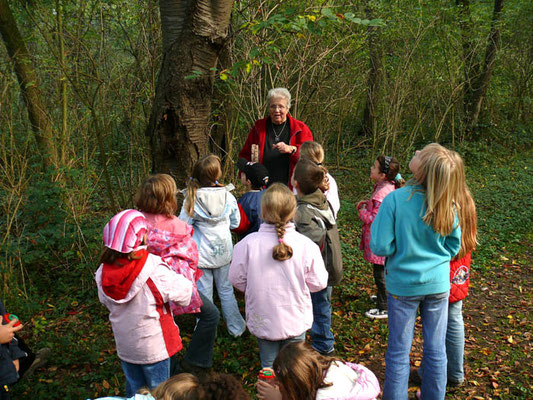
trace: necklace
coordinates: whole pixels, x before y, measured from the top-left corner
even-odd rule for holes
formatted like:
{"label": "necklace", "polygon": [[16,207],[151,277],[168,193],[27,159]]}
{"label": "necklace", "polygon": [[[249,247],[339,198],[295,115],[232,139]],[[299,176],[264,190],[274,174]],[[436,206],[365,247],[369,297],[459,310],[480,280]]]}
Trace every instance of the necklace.
{"label": "necklace", "polygon": [[287,118],[281,127],[281,128],[278,132],[276,131],[274,123],[272,123],[272,129],[274,133],[275,141],[275,143],[278,143],[283,132],[286,124],[287,122]]}

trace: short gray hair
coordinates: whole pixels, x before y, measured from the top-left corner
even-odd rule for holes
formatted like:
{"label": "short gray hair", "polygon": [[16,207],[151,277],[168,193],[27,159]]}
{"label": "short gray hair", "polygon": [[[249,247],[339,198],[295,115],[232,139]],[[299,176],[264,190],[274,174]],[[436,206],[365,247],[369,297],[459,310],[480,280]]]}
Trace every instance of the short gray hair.
{"label": "short gray hair", "polygon": [[270,104],[270,100],[273,98],[278,98],[280,97],[285,99],[287,103],[287,108],[291,109],[290,108],[291,104],[291,95],[288,89],[279,87],[281,88],[274,88],[269,90],[267,96],[267,104]]}

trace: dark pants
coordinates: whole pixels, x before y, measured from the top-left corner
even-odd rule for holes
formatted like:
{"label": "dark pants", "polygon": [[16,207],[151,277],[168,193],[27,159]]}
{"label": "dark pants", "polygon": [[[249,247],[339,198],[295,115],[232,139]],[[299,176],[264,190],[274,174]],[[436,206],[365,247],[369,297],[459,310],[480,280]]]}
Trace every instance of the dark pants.
{"label": "dark pants", "polygon": [[[197,322],[189,345],[185,354],[184,359],[190,364],[197,367],[206,368],[211,368],[213,361],[213,348],[217,333],[217,328],[220,318],[220,313],[217,307],[205,296],[199,292],[203,304],[200,309],[200,313],[194,314],[197,318]],[[171,366],[171,375],[175,370]],[[176,358],[173,357],[173,364]]]}
{"label": "dark pants", "polygon": [[329,286],[318,292],[311,293],[311,297],[313,309],[313,323],[310,331],[310,335],[312,342],[312,347],[320,353],[327,354],[334,350],[334,336],[331,330],[331,314],[332,310],[331,305],[332,286]]}
{"label": "dark pants", "polygon": [[6,385],[2,385],[0,388],[0,400],[9,400],[11,399],[9,387]]}
{"label": "dark pants", "polygon": [[385,284],[384,267],[383,265],[373,264],[373,272],[376,288],[377,286],[377,308],[380,310],[387,310],[387,293]]}

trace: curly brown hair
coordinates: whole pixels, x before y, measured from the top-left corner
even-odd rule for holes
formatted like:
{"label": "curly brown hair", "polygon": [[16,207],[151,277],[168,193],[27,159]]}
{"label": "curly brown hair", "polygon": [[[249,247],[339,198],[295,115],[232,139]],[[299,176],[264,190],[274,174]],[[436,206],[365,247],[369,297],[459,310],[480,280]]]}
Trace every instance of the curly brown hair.
{"label": "curly brown hair", "polygon": [[220,373],[212,373],[202,386],[205,393],[205,400],[250,400],[251,398],[249,394],[244,389],[241,382],[232,375]]}

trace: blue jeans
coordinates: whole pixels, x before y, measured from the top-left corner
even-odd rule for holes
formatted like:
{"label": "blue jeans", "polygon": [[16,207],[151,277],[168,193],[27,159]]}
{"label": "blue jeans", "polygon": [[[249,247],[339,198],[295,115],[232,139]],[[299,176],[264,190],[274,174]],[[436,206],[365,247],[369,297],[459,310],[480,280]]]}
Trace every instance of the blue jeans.
{"label": "blue jeans", "polygon": [[213,361],[213,348],[217,332],[217,328],[220,318],[220,314],[217,308],[212,302],[199,291],[199,294],[203,304],[199,313],[195,314],[197,317],[197,322],[184,358],[188,362],[193,365],[204,368],[211,368]]}
{"label": "blue jeans", "polygon": [[150,390],[156,387],[161,383],[167,380],[170,375],[170,358],[151,364],[133,364],[121,360],[122,367],[126,378],[126,397],[132,397],[141,388],[147,386]]}
{"label": "blue jeans", "polygon": [[448,301],[449,291],[443,293],[418,296],[398,296],[388,295],[388,323],[389,331],[388,346],[385,359],[386,363],[385,380],[382,399],[399,400],[408,400],[408,384],[410,369],[409,355],[411,348],[417,311],[419,307],[422,321],[424,342],[423,349],[423,376],[421,389],[422,399],[444,399],[446,390],[447,376],[446,368],[447,363],[445,346],[448,312]]}
{"label": "blue jeans", "polygon": [[313,308],[313,324],[310,331],[310,336],[312,340],[312,347],[320,353],[325,354],[332,352],[334,349],[334,336],[331,330],[331,299],[332,287],[330,286],[318,292],[311,293],[311,297]]}
{"label": "blue jeans", "polygon": [[448,311],[448,323],[446,335],[446,350],[448,362],[447,369],[448,381],[455,383],[460,383],[464,381],[464,375],[463,364],[465,339],[464,328],[464,324],[462,310],[462,300],[457,302],[449,304]]}
{"label": "blue jeans", "polygon": [[286,344],[293,342],[299,342],[305,340],[305,331],[301,335],[278,341],[272,341],[264,339],[257,338],[259,347],[260,353],[261,364],[262,368],[272,368],[273,363],[279,352]]}
{"label": "blue jeans", "polygon": [[211,269],[205,268],[201,268],[203,274],[197,283],[197,287],[200,292],[212,302],[213,300],[213,281],[214,281],[221,303],[222,313],[229,332],[232,336],[237,337],[241,336],[244,332],[246,328],[245,322],[241,314],[234,294],[233,287],[228,278],[229,264],[222,267]]}

